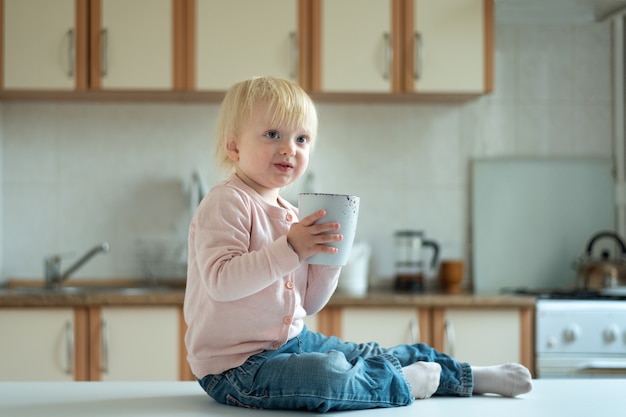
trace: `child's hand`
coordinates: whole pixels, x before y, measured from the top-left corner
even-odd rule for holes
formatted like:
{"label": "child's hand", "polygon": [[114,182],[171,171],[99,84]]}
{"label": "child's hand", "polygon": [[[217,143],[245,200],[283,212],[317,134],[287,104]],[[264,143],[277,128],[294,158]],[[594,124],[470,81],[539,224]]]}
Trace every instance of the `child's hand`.
{"label": "child's hand", "polygon": [[319,210],[304,218],[298,223],[293,223],[287,235],[287,241],[298,255],[300,260],[304,260],[317,253],[333,254],[337,253],[337,248],[326,245],[326,243],[340,241],[344,238],[342,234],[323,234],[326,232],[339,230],[340,226],[338,223],[316,223],[319,219],[323,218],[326,214],[325,210]]}

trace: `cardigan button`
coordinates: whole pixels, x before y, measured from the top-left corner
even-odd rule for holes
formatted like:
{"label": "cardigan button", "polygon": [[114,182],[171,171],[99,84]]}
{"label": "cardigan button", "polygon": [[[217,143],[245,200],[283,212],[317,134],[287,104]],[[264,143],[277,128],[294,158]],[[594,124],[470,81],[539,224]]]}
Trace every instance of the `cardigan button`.
{"label": "cardigan button", "polygon": [[283,321],[285,325],[290,325],[292,322],[292,317],[288,316],[286,316]]}
{"label": "cardigan button", "polygon": [[285,287],[289,290],[292,290],[294,287],[294,283],[292,281],[288,281],[285,283]]}
{"label": "cardigan button", "polygon": [[293,220],[293,215],[291,213],[287,213],[286,218],[287,221],[290,222]]}

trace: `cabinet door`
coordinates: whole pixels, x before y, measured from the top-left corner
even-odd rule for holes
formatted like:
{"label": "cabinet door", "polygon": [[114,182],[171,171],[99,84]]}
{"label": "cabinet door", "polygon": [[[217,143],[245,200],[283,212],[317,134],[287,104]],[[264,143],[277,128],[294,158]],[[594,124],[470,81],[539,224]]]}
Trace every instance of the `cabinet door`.
{"label": "cabinet door", "polygon": [[4,381],[72,381],[74,377],[75,356],[74,339],[74,317],[72,308],[5,308],[0,310],[0,333],[2,337],[0,344],[0,379]]}
{"label": "cabinet door", "polygon": [[315,332],[319,331],[318,330],[318,324],[317,315],[312,315],[314,316],[307,316],[304,318],[304,322],[308,330]]}
{"label": "cabinet door", "polygon": [[393,55],[392,46],[393,41],[391,11],[391,0],[319,0],[320,12],[319,33],[313,36],[319,43],[319,57],[313,61],[319,73],[319,80],[313,82],[313,90],[325,92],[391,92],[392,66]]}
{"label": "cabinet door", "polygon": [[101,9],[92,10],[91,41],[92,49],[91,74],[92,88],[113,89],[131,89],[168,90],[173,88],[173,0],[96,0],[101,3]]}
{"label": "cabinet door", "polygon": [[179,322],[178,309],[174,307],[105,307],[101,310],[99,355],[93,355],[93,360],[97,361],[100,369],[100,379],[104,381],[146,381],[155,380],[168,381],[179,380]]}
{"label": "cabinet door", "polygon": [[384,347],[390,347],[405,343],[418,343],[421,339],[417,308],[373,308],[369,307],[363,308],[347,307],[342,310],[341,321],[341,335],[343,340],[361,343],[373,341],[377,342]]}
{"label": "cabinet door", "polygon": [[481,93],[486,90],[485,83],[485,0],[456,0],[452,1],[430,0],[413,0],[413,33],[408,34],[408,43],[414,47],[408,49],[407,56],[413,54],[412,59],[407,59],[407,67],[412,68],[408,75],[414,91],[422,93]]}
{"label": "cabinet door", "polygon": [[298,0],[195,0],[196,5],[195,14],[195,89],[200,90],[224,91],[229,88],[232,84],[251,77],[269,75],[297,82],[298,54],[297,24],[298,20]]}
{"label": "cabinet door", "polygon": [[468,309],[446,309],[443,326],[434,330],[443,332],[444,344],[443,351],[461,361],[468,362],[474,365],[492,365],[510,362],[521,362],[521,339],[520,312],[516,309],[488,309],[484,310]]}
{"label": "cabinet door", "polygon": [[75,86],[76,68],[75,64],[77,40],[76,26],[75,0],[4,0],[3,28],[4,52],[3,60],[4,66],[3,86],[7,89],[47,89],[72,90]]}

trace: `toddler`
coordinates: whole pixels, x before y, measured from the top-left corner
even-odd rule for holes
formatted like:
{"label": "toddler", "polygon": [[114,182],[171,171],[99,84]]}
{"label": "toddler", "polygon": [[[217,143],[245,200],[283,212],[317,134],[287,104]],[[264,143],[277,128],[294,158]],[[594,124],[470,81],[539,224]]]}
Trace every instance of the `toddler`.
{"label": "toddler", "polygon": [[520,364],[477,367],[462,363],[424,344],[407,345],[385,348],[376,343],[356,344],[307,330],[302,319],[321,310],[336,289],[340,267],[307,264],[307,258],[317,253],[335,253],[336,249],[326,243],[342,240],[339,224],[325,221],[323,209],[300,220],[297,209],[279,195],[279,190],[303,176],[316,140],[318,120],[314,103],[297,84],[270,77],[259,77],[238,83],[228,91],[221,106],[218,122],[217,158],[231,173],[229,178],[212,189],[197,208],[189,228],[188,278],[184,303],[184,314],[188,329],[185,339],[191,369],[205,391],[218,402],[251,408],[315,410],[319,412],[401,406],[436,395],[468,396],[489,393],[513,397],[530,391],[532,387],[530,372]]}

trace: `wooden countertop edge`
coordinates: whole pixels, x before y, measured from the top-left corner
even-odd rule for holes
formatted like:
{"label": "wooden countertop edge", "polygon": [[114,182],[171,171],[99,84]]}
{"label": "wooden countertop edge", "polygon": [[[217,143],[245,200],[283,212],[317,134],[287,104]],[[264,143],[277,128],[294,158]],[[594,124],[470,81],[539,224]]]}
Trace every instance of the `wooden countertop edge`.
{"label": "wooden countertop edge", "polygon": [[469,293],[463,294],[425,293],[413,294],[382,291],[380,292],[373,292],[363,296],[355,296],[346,294],[336,293],[331,299],[328,304],[330,306],[345,307],[364,307],[368,306],[385,307],[423,306],[430,307],[534,307],[536,303],[536,297],[530,296],[506,295],[477,295]]}
{"label": "wooden countertop edge", "polygon": [[[363,296],[359,296],[337,293],[332,296],[327,306],[332,307],[405,307],[409,306],[422,307],[468,307],[487,308],[534,307],[537,299],[531,296],[503,295],[485,295],[463,294],[456,295],[440,294],[405,294],[381,291],[369,293]],[[94,294],[0,294],[0,307],[64,307],[121,305],[125,306],[158,305],[174,305],[179,306],[183,304],[184,294],[183,289],[174,289],[170,292],[131,294],[100,293]]]}

